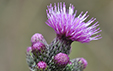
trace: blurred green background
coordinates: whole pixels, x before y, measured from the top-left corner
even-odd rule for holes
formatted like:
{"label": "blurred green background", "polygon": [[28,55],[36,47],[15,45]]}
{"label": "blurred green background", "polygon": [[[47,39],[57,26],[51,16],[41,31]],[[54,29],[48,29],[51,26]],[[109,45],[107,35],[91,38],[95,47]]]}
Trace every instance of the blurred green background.
{"label": "blurred green background", "polygon": [[85,44],[77,43],[79,42],[74,42],[72,45],[72,53],[70,54],[70,58],[84,57],[88,62],[88,66],[87,67],[84,71],[113,71],[113,28],[113,0],[0,0],[0,71],[29,71],[28,68],[26,61],[26,55],[25,57],[26,48],[31,45],[30,40],[31,36],[36,33],[40,33],[43,34],[43,35],[49,44],[55,37],[56,36],[54,30],[46,25],[45,22],[47,19],[46,13],[47,5],[51,4],[49,3],[60,2],[65,2],[68,9],[69,4],[72,3],[78,11],[77,15],[78,14],[82,11],[89,11],[88,15],[89,14],[90,15],[88,19],[89,19],[92,17],[96,17],[99,22],[101,29],[103,30],[102,33],[101,32],[103,38],[102,39],[97,41],[93,41],[89,43]]}

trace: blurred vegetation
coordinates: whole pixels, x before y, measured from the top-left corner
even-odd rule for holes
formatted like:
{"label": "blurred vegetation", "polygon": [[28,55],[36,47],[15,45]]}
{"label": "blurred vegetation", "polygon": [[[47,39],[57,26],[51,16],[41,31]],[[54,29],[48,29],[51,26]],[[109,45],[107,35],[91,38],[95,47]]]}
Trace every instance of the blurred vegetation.
{"label": "blurred vegetation", "polygon": [[26,55],[25,57],[26,48],[31,45],[30,41],[30,37],[35,33],[39,33],[43,34],[43,35],[49,44],[52,40],[53,40],[56,35],[55,36],[54,30],[46,25],[45,22],[47,20],[46,13],[47,5],[51,4],[49,3],[60,2],[65,2],[68,7],[70,3],[72,3],[78,11],[77,15],[78,14],[82,11],[89,11],[89,13],[87,13],[91,16],[87,19],[89,19],[92,17],[96,17],[99,22],[101,29],[103,30],[102,33],[101,32],[103,38],[102,39],[97,41],[93,41],[89,43],[85,44],[77,43],[79,42],[74,42],[72,45],[72,53],[70,54],[70,58],[84,57],[88,62],[88,65],[85,71],[113,71],[113,60],[112,62],[113,56],[113,33],[113,8],[113,0],[0,0],[0,71],[29,71],[26,62]]}

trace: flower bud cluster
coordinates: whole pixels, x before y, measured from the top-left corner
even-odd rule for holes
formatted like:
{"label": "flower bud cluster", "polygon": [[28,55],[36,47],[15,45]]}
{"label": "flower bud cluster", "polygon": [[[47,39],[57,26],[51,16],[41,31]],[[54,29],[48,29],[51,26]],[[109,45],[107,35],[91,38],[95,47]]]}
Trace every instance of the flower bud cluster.
{"label": "flower bud cluster", "polygon": [[31,37],[31,46],[27,48],[26,59],[29,66],[29,69],[32,71],[54,71],[52,70],[57,71],[71,71],[79,69],[81,70],[86,68],[87,64],[87,60],[86,62],[85,59],[81,58],[73,59],[75,60],[70,60],[69,55],[71,51],[72,46],[71,48],[70,44],[71,46],[71,42],[64,39],[55,38],[51,43],[52,44],[48,45],[44,38],[41,34],[37,33],[35,34]]}
{"label": "flower bud cluster", "polygon": [[27,62],[31,71],[34,70],[41,70],[39,71],[43,70],[42,71],[47,69],[47,65],[45,61],[44,62],[44,57],[42,56],[46,55],[46,49],[47,51],[46,47],[46,43],[47,44],[43,36],[41,35],[43,34],[35,33],[31,38],[31,47],[28,47],[27,50]]}

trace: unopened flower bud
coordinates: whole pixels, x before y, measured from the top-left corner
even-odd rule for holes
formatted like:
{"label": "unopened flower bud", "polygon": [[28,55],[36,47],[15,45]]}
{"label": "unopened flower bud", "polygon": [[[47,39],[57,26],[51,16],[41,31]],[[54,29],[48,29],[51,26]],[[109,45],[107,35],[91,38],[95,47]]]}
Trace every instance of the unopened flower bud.
{"label": "unopened flower bud", "polygon": [[37,63],[37,66],[39,70],[43,70],[47,68],[47,64],[45,62],[41,61]]}
{"label": "unopened flower bud", "polygon": [[43,43],[39,42],[38,42],[34,44],[33,43],[32,48],[33,53],[34,51],[37,52],[41,52],[45,50],[45,45]]}
{"label": "unopened flower bud", "polygon": [[71,66],[72,62],[70,60],[68,64],[70,64]]}
{"label": "unopened flower bud", "polygon": [[77,58],[80,64],[81,62],[83,69],[85,69],[88,63],[87,62],[84,58]]}
{"label": "unopened flower bud", "polygon": [[68,55],[67,55],[63,53],[58,53],[54,58],[54,60],[55,64],[59,66],[60,67],[64,67],[69,63],[69,59]]}
{"label": "unopened flower bud", "polygon": [[32,50],[32,48],[31,47],[27,47],[27,52],[33,51]]}
{"label": "unopened flower bud", "polygon": [[31,37],[31,42],[32,44],[40,41],[45,41],[44,36],[43,38],[42,34],[36,33]]}

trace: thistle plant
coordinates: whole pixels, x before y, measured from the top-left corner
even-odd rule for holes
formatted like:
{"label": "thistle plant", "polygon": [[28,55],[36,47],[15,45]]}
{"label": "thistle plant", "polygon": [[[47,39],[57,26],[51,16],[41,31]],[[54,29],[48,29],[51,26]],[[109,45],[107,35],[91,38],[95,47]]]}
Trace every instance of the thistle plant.
{"label": "thistle plant", "polygon": [[26,58],[30,71],[83,71],[86,67],[88,63],[87,62],[84,58],[76,58],[71,60],[69,57],[69,55],[71,51],[71,43],[75,41],[83,43],[88,43],[93,40],[97,40],[102,38],[101,35],[96,35],[100,32],[101,32],[100,28],[97,27],[99,26],[98,22],[94,22],[96,23],[92,24],[96,19],[97,18],[91,18],[89,21],[85,22],[89,15],[87,15],[88,11],[86,11],[83,15],[83,12],[82,12],[77,16],[76,17],[77,11],[78,10],[74,10],[74,6],[70,4],[69,9],[66,9],[66,7],[65,3],[59,2],[61,3],[54,3],[54,5],[50,4],[47,8],[46,13],[47,11],[47,15],[48,21],[47,19],[46,24],[54,29],[56,33],[56,36],[54,40],[49,44],[48,45],[42,34],[37,33],[32,36],[31,39],[31,46],[27,48],[26,54]]}

